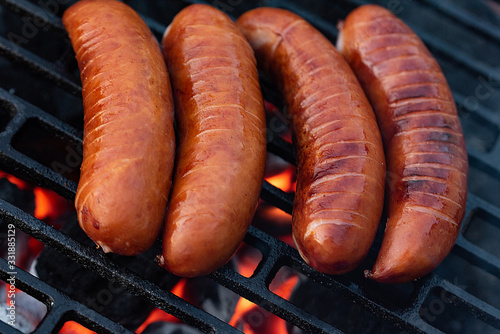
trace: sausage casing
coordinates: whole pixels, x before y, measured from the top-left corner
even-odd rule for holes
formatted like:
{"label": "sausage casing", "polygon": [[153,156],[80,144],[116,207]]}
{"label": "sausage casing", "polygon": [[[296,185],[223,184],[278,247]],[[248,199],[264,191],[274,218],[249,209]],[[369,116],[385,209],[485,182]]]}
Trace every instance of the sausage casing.
{"label": "sausage casing", "polygon": [[373,270],[365,272],[367,276],[381,282],[396,283],[408,282],[432,271],[450,251],[456,240],[465,211],[467,192],[468,163],[464,139],[452,94],[439,65],[416,34],[406,25],[387,10],[375,5],[365,5],[350,13],[343,24],[339,46],[360,80],[373,106],[383,137],[388,166],[388,219],[383,242]]}
{"label": "sausage casing", "polygon": [[243,14],[237,21],[256,53],[259,65],[278,82],[292,118],[292,129],[297,157],[297,185],[292,216],[293,236],[299,252],[305,261],[319,271],[330,274],[340,274],[351,270],[364,259],[374,239],[383,209],[385,177],[385,163],[381,136],[371,107],[359,83],[343,57],[321,33],[300,17],[286,10],[274,8],[258,8]]}
{"label": "sausage casing", "polygon": [[106,252],[112,252],[124,255],[136,255],[151,247],[161,230],[171,181],[175,149],[175,138],[173,126],[173,105],[171,89],[167,71],[159,44],[147,26],[134,10],[121,2],[113,0],[84,0],[73,5],[63,14],[63,23],[68,33],[75,52],[81,74],[84,115],[83,161],[75,202],[79,222],[84,231]]}
{"label": "sausage casing", "polygon": [[163,239],[163,264],[166,269],[178,275],[190,277],[207,274],[217,269],[228,261],[241,243],[248,229],[255,211],[263,180],[266,156],[266,141],[265,114],[254,54],[249,44],[233,21],[225,14],[212,6],[198,4],[187,7],[177,14],[165,33],[162,42],[164,53],[171,76],[175,102],[179,144],[173,190],[167,215]]}

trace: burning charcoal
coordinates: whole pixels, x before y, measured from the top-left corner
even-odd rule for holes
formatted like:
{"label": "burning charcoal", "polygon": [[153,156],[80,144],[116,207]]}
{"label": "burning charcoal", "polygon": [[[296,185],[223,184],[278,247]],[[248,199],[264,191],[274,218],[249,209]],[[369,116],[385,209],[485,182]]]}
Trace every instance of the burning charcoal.
{"label": "burning charcoal", "polygon": [[[45,247],[37,261],[36,269],[40,278],[66,293],[70,296],[94,309],[127,328],[134,330],[142,324],[154,307],[142,298],[127,292],[119,283],[111,281],[102,277],[49,247]],[[152,249],[145,253],[134,257],[124,257],[114,254],[108,254],[109,258],[119,265],[125,266],[166,289],[170,289],[178,281],[177,277],[168,274],[152,260],[160,250]],[[83,244],[93,246],[94,244],[84,233],[73,215],[73,219],[67,222],[61,231]]]}
{"label": "burning charcoal", "polygon": [[166,322],[156,322],[149,325],[142,333],[145,334],[197,334],[201,333],[201,332],[193,328],[183,324],[172,323]]}

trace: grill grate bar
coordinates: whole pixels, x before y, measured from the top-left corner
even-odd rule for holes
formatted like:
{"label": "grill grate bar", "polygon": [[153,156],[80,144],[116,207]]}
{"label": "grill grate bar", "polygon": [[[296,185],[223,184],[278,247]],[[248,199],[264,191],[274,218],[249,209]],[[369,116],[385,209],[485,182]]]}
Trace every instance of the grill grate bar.
{"label": "grill grate bar", "polygon": [[500,217],[500,208],[485,201],[472,193],[469,192],[467,200],[467,210],[462,228],[462,233],[460,233],[454,246],[453,251],[463,258],[472,263],[476,264],[487,272],[497,277],[500,277],[500,258],[486,251],[480,247],[474,244],[465,238],[463,232],[474,214],[479,210],[486,212],[496,217]]}
{"label": "grill grate bar", "polygon": [[272,203],[277,207],[287,213],[291,214],[293,207],[293,194],[287,193],[280,189],[272,185],[268,181],[264,181],[261,192],[261,198],[265,201]]}
{"label": "grill grate bar", "polygon": [[457,92],[453,92],[453,95],[456,102],[458,104],[459,114],[462,118],[467,117],[467,114],[472,113],[476,114],[480,116],[486,120],[495,124],[500,127],[500,112],[493,110],[482,105],[477,105],[472,112],[466,107],[467,101],[467,97],[462,94]]}
{"label": "grill grate bar", "polygon": [[133,294],[143,297],[159,308],[206,333],[240,333],[236,329],[211,315],[197,308],[168,291],[164,291],[156,285],[126,268],[117,265],[105,257],[104,253],[96,249],[91,249],[83,246],[66,235],[5,201],[0,199],[0,213],[5,220],[13,224],[19,229],[72,259],[102,276],[117,281]]}
{"label": "grill grate bar", "polygon": [[488,170],[490,175],[499,175],[500,171],[498,170],[500,158],[498,151],[500,150],[500,146],[497,142],[490,152],[486,152],[478,151],[478,150],[467,147],[468,151],[468,158],[471,165],[473,164],[482,167],[480,168],[484,171]]}
{"label": "grill grate bar", "polygon": [[442,288],[456,297],[457,300],[452,300],[460,307],[464,307],[473,313],[475,317],[482,320],[486,323],[500,330],[500,311],[494,307],[480,300],[476,297],[472,295],[456,285],[444,280],[442,278],[436,286]]}
{"label": "grill grate bar", "polygon": [[[132,333],[122,326],[111,321],[95,311],[63,294],[54,288],[32,275],[21,269],[16,267],[15,272],[16,287],[24,291],[44,303],[47,308],[47,313],[44,318],[33,333],[52,333],[62,326],[64,320],[76,320],[90,329],[109,334],[118,333]],[[5,280],[11,276],[8,262],[4,259],[0,257],[0,278]],[[22,333],[15,329],[0,321],[2,333]],[[70,309],[68,306],[74,306]]]}
{"label": "grill grate bar", "polygon": [[483,269],[487,272],[495,276],[500,277],[500,259],[472,243],[462,236],[460,236],[457,240],[455,247],[453,251],[463,258],[475,264],[479,267]]}
{"label": "grill grate bar", "polygon": [[[51,8],[47,6],[46,10],[39,5],[47,5],[48,1],[46,2],[42,1],[38,1],[38,6],[29,1],[25,0],[0,0],[0,5],[3,5],[15,13],[22,16],[28,16],[32,18],[36,24],[42,26],[47,27],[47,29],[51,29],[64,35],[66,34],[65,30],[63,26],[60,18],[50,12]],[[56,0],[56,2],[52,2],[56,5],[52,8],[55,12],[60,8],[56,7],[59,5]]]}
{"label": "grill grate bar", "polygon": [[[255,228],[251,227],[245,239],[247,243],[259,249],[264,256],[252,277],[245,278],[226,266],[209,276],[218,283],[303,329],[312,332],[339,332],[336,328],[322,321],[271,292],[268,287],[280,267],[288,266],[327,288],[339,292],[377,316],[393,323],[403,330],[410,332],[442,333],[421,319],[419,311],[426,297],[436,288],[443,288],[457,297],[457,305],[466,309],[478,318],[499,329],[500,315],[499,310],[435,275],[431,274],[415,282],[415,295],[411,305],[402,310],[389,308],[373,300],[365,291],[364,281],[353,282],[347,277],[332,277],[318,273],[304,263],[295,249]],[[49,226],[8,203],[0,200],[0,215],[12,222],[20,229],[103,276],[115,278],[134,294],[147,298],[157,306],[187,323],[206,332],[238,332],[234,328],[135,274],[109,261],[101,252],[85,247]],[[0,99],[12,103],[18,111],[0,135],[0,161],[7,172],[54,190],[65,197],[73,199],[76,189],[76,184],[11,148],[11,138],[29,118],[42,119],[50,128],[64,133],[77,142],[81,143],[81,138],[74,129],[39,109],[1,89]],[[4,38],[0,38],[0,51],[15,62],[25,65],[38,74],[75,95],[81,95],[79,83],[72,82],[52,64]],[[500,278],[500,260],[467,240],[461,233],[453,252],[484,269],[495,276]],[[489,78],[494,69],[467,55],[462,54],[443,41],[424,34],[424,41],[439,53]],[[49,28],[64,34],[60,19],[28,1],[0,0],[0,3],[17,13],[45,22]],[[288,213],[292,211],[293,196],[264,181],[261,198]],[[81,311],[79,304],[72,303],[65,308],[57,303],[46,318],[47,331],[55,327],[60,318],[73,313],[83,319],[86,311]],[[498,174],[499,161],[494,157],[500,148],[497,140],[496,147],[487,153],[470,150],[471,161],[485,167]],[[294,163],[293,145],[276,136],[268,141],[268,151],[276,154],[289,162]],[[496,217],[500,217],[500,208],[469,193],[467,217],[480,208]],[[304,17],[312,21],[323,31],[328,31],[329,36],[336,36],[335,24],[321,19],[306,11]],[[477,110],[471,111],[498,125],[500,123],[494,110],[481,107]],[[157,37],[161,36],[166,26],[148,17],[143,17]],[[454,92],[457,102],[462,103],[466,100],[464,96]],[[27,273],[28,280],[37,286],[37,279]],[[353,0],[348,3],[363,4],[367,1]],[[430,8],[436,0],[426,0]],[[0,275],[5,275],[2,265],[0,260]],[[107,317],[97,321],[106,323]],[[494,80],[498,80],[498,70],[495,74]],[[0,321],[0,332],[4,326]],[[484,29],[483,24],[476,29]],[[54,298],[52,292],[47,295]],[[205,2],[190,0],[189,2]],[[457,13],[447,13],[452,16]]]}
{"label": "grill grate bar", "polygon": [[68,198],[73,198],[77,187],[76,183],[68,179],[12,148],[11,143],[12,138],[27,119],[34,118],[41,120],[56,131],[64,135],[77,143],[81,143],[81,139],[76,130],[52,116],[21,99],[0,88],[0,100],[6,101],[13,105],[16,111],[15,117],[10,121],[5,130],[0,136],[0,160],[5,171],[20,177],[28,181],[39,184],[40,186],[49,188],[55,191],[62,196]]}
{"label": "grill grate bar", "polygon": [[265,309],[275,314],[309,333],[341,333],[341,331],[327,324],[303,310],[269,291],[269,293],[259,293],[255,291],[265,291],[262,288],[258,289],[253,288],[252,280],[245,280],[238,274],[230,269],[224,267],[211,275],[214,280],[239,294],[243,297],[259,305]]}
{"label": "grill grate bar", "polygon": [[422,0],[427,4],[441,13],[453,19],[457,22],[475,30],[488,37],[497,40],[495,41],[500,41],[500,31],[497,26],[485,21],[481,20],[475,16],[468,13],[461,9],[451,5],[449,2],[445,1],[427,0]]}
{"label": "grill grate bar", "polygon": [[495,68],[485,64],[476,58],[462,52],[456,52],[456,48],[449,43],[441,39],[437,38],[417,27],[412,27],[430,49],[435,51],[435,53],[442,53],[447,59],[452,59],[472,70],[476,73],[485,77],[490,77],[495,82],[500,82],[500,72]]}
{"label": "grill grate bar", "polygon": [[267,151],[277,155],[286,161],[292,164],[296,164],[295,157],[295,152],[292,144],[289,143],[280,137],[274,135],[274,137],[268,142],[267,147]]}
{"label": "grill grate bar", "polygon": [[33,72],[37,74],[69,92],[70,93],[76,96],[81,96],[81,87],[79,83],[76,83],[67,78],[67,76],[63,74],[51,63],[26,50],[13,42],[0,36],[0,53],[4,54],[9,59],[15,63],[25,66]]}
{"label": "grill grate bar", "polygon": [[261,250],[264,259],[256,270],[255,276],[249,278],[243,277],[227,266],[213,273],[210,277],[220,284],[239,294],[245,298],[269,310],[275,314],[305,330],[314,333],[318,332],[333,333],[338,331],[337,329],[311,315],[270,291],[268,287],[275,274],[283,266],[289,266],[328,289],[340,291],[351,300],[368,309],[385,319],[390,321],[402,329],[414,333],[423,332],[422,321],[418,318],[418,311],[412,310],[408,314],[415,313],[417,316],[411,317],[405,316],[405,320],[402,320],[400,312],[389,309],[373,301],[364,295],[360,286],[352,282],[345,284],[341,282],[342,277],[334,277],[320,273],[305,264],[296,250],[279,240],[273,238],[251,226],[248,235],[264,241],[266,246]]}

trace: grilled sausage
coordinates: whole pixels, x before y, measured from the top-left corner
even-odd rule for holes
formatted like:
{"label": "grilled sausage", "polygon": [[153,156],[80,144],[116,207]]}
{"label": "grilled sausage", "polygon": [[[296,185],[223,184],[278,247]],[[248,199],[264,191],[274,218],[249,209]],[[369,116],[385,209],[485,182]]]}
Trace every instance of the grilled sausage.
{"label": "grilled sausage", "polygon": [[450,251],[456,240],[465,211],[468,167],[467,156],[461,127],[452,95],[441,69],[431,54],[413,31],[386,9],[373,5],[367,5],[354,10],[346,19],[341,30],[339,46],[360,80],[372,104],[382,131],[388,166],[388,219],[383,242],[373,269],[365,275],[380,282],[399,283],[411,281],[432,271]]}
{"label": "grilled sausage", "polygon": [[211,6],[198,4],[186,7],[177,15],[165,32],[162,42],[164,53],[171,76],[175,102],[179,144],[172,195],[168,210],[163,238],[163,265],[167,270],[181,276],[190,277],[204,275],[216,270],[228,261],[241,243],[249,227],[256,208],[264,175],[266,152],[265,114],[254,54],[250,46],[236,25],[227,15]]}
{"label": "grilled sausage", "polygon": [[80,225],[90,238],[106,252],[112,252],[124,255],[135,255],[146,250],[154,243],[162,228],[173,168],[175,145],[173,100],[167,71],[159,44],[147,26],[132,8],[116,0],[85,0],[77,3],[66,10],[63,16],[63,23],[68,33],[75,52],[81,74],[84,115],[83,159],[75,204]]}
{"label": "grilled sausage", "polygon": [[330,274],[340,274],[352,270],[366,255],[374,239],[383,208],[385,177],[385,163],[381,136],[371,107],[355,76],[343,57],[325,37],[302,18],[288,11],[274,8],[258,8],[244,14],[236,21],[256,51],[258,63],[279,83],[292,118],[292,129],[297,157],[297,186],[292,214],[293,236],[299,252],[305,261],[319,271]]}

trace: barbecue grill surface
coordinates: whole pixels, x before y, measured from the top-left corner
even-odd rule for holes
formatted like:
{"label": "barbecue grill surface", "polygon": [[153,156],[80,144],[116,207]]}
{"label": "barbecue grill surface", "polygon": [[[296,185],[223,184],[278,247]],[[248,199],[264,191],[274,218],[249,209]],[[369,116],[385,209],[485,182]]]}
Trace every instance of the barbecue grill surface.
{"label": "barbecue grill surface", "polygon": [[[318,273],[303,262],[295,249],[254,227],[249,230],[244,242],[262,252],[262,259],[251,278],[245,278],[228,264],[208,277],[215,283],[228,289],[286,320],[298,332],[324,333],[347,332],[383,333],[500,332],[500,248],[497,241],[500,236],[500,147],[498,138],[500,123],[500,71],[497,60],[500,54],[499,1],[484,1],[393,0],[373,2],[386,6],[410,25],[424,41],[440,63],[454,93],[466,139],[470,165],[468,202],[463,227],[452,253],[433,273],[407,285],[385,285],[363,279],[362,270],[373,265],[381,239],[380,232],[368,257],[361,267],[350,274],[334,277]],[[63,11],[74,1],[60,0],[48,1],[0,0],[0,169],[73,200],[76,191],[81,153],[83,118],[80,83],[75,58],[60,19]],[[0,225],[9,223],[98,275],[119,283],[130,293],[148,301],[202,332],[230,333],[239,331],[220,319],[192,305],[98,250],[55,229],[5,200],[0,200]],[[33,333],[57,332],[65,321],[72,320],[100,333],[129,333],[128,329],[31,274],[17,269],[16,286],[47,305],[47,314]],[[234,19],[245,11],[258,6],[273,6],[286,8],[303,16],[334,42],[337,35],[336,24],[357,6],[367,2],[359,0],[302,2],[276,0],[249,2],[238,0],[217,0],[205,2],[221,8]],[[198,1],[125,1],[141,14],[158,39],[177,12],[185,6]],[[302,279],[290,302],[271,292],[268,286],[282,266],[300,273]],[[293,197],[264,181],[261,199],[291,214]],[[294,164],[293,147],[269,129],[268,151]],[[265,98],[280,107],[279,96],[275,87],[263,78],[262,86]],[[1,258],[0,277],[5,281],[10,277],[7,259]],[[20,333],[6,323],[0,322],[0,333]],[[354,316],[357,324],[341,321]]]}

